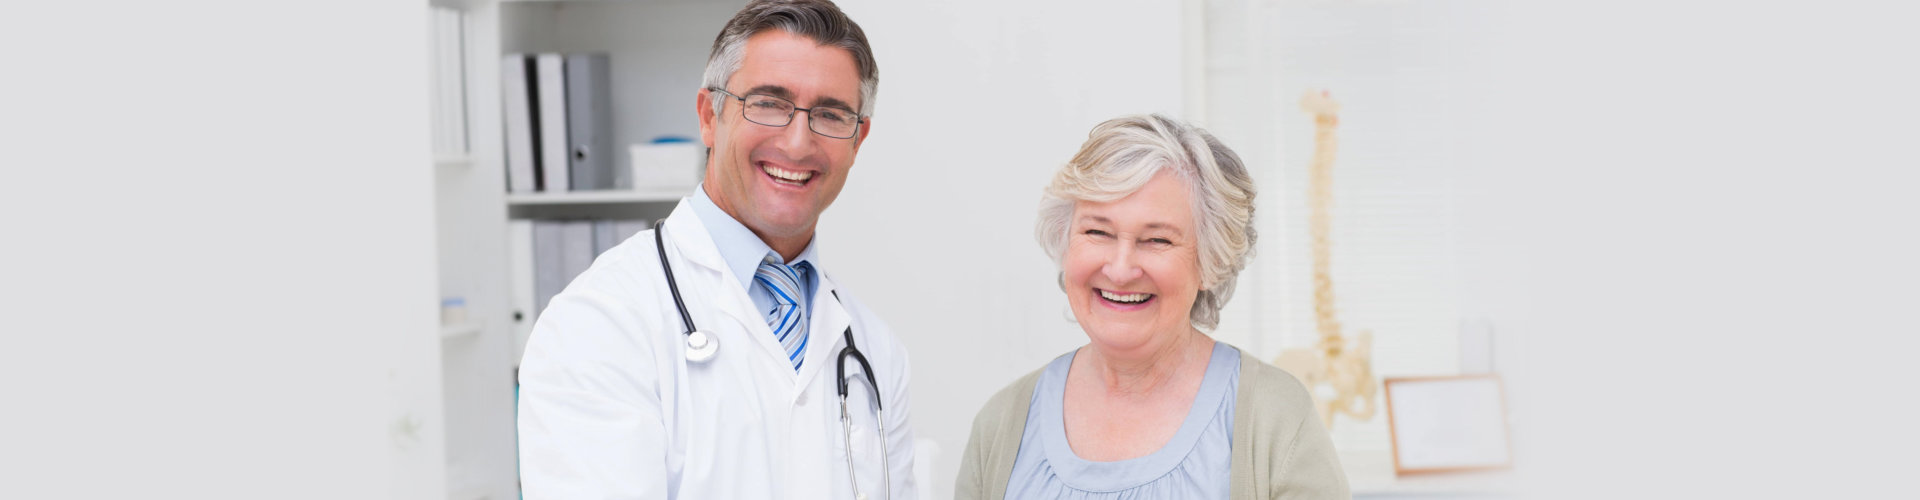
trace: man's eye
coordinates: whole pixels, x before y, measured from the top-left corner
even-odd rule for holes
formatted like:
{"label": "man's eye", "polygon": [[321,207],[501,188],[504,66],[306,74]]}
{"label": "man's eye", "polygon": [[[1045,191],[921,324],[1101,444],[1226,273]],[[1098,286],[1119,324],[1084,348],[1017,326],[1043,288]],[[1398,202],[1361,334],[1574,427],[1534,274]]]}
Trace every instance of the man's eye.
{"label": "man's eye", "polygon": [[764,109],[783,109],[787,108],[784,104],[778,101],[770,100],[759,100],[755,101],[751,101],[749,104],[754,107]]}
{"label": "man's eye", "polygon": [[847,123],[851,122],[852,113],[847,111],[828,108],[817,108],[812,112],[816,118],[843,123]]}

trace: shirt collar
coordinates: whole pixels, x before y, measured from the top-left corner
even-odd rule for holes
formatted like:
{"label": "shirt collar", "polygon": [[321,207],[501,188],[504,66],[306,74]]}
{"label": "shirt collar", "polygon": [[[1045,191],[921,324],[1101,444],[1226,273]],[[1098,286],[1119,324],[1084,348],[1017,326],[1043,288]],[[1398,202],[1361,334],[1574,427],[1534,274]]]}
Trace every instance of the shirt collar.
{"label": "shirt collar", "polygon": [[[710,235],[723,260],[739,281],[743,289],[750,287],[754,276],[761,263],[773,250],[748,228],[721,209],[706,195],[703,183],[696,187],[694,195],[690,197],[691,205],[702,224]],[[817,269],[817,256],[815,242],[811,241],[788,265],[797,266],[804,262]]]}

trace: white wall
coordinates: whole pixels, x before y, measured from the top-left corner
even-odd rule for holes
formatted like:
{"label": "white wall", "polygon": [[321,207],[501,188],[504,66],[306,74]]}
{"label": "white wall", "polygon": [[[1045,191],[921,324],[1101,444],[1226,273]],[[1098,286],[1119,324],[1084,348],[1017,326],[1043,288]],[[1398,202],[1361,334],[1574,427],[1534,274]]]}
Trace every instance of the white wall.
{"label": "white wall", "polygon": [[410,436],[394,425],[411,414],[419,422],[438,421],[432,183],[428,149],[424,3],[403,2],[261,4],[255,2],[46,2],[15,6],[0,22],[0,44],[15,49],[0,91],[0,144],[9,187],[0,201],[0,219],[8,234],[0,267],[9,327],[0,367],[7,391],[0,441],[10,496],[65,498],[297,498],[442,497],[441,464],[432,428]]}
{"label": "white wall", "polygon": [[1094,124],[1125,113],[1182,112],[1180,5],[1178,1],[996,1],[956,3],[852,0],[839,3],[866,31],[877,53],[881,82],[873,131],[862,149],[845,191],[823,218],[819,237],[827,270],[878,311],[904,340],[913,360],[913,419],[918,436],[933,439],[941,447],[930,486],[934,499],[951,495],[953,477],[975,413],[991,392],[1086,341],[1070,320],[1053,265],[1033,242],[1033,221],[1041,190],[1056,168],[1071,157]]}
{"label": "white wall", "polygon": [[1790,498],[1913,497],[1916,485],[1897,472],[1920,467],[1912,390],[1920,297],[1920,232],[1916,232],[1920,158],[1912,138],[1920,135],[1920,76],[1908,62],[1920,37],[1910,26],[1917,9],[1908,3],[1843,2],[1510,4],[1500,73],[1488,82],[1503,99],[1501,126],[1487,136],[1500,144],[1477,174],[1500,189],[1488,203],[1507,207],[1492,215],[1517,227],[1531,270],[1522,277],[1536,337],[1527,347],[1535,398],[1528,418],[1535,437],[1517,452],[1537,466],[1528,477],[1547,498],[1617,498],[1622,496]]}

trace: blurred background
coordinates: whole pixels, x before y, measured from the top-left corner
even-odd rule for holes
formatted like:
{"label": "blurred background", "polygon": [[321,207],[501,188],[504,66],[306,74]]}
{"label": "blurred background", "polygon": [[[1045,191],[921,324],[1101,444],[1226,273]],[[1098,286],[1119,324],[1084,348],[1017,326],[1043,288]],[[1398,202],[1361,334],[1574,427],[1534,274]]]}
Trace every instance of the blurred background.
{"label": "blurred background", "polygon": [[[1323,90],[1341,104],[1330,216],[1336,306],[1347,335],[1369,330],[1375,378],[1494,374],[1503,381],[1509,467],[1472,473],[1396,475],[1386,409],[1366,419],[1336,416],[1331,431],[1357,498],[1914,497],[1914,362],[1920,305],[1919,86],[1912,7],[1866,2],[1556,2],[1373,0],[983,0],[963,3],[848,0],[839,3],[867,32],[882,70],[873,128],[846,188],[818,229],[825,267],[888,321],[913,356],[912,408],[923,498],[948,498],[975,410],[998,388],[1085,342],[1031,233],[1041,188],[1097,123],[1123,114],[1161,112],[1204,126],[1243,157],[1260,187],[1257,252],[1213,336],[1266,360],[1316,343],[1307,186],[1316,130],[1300,96]],[[0,361],[9,388],[0,447],[16,490],[47,497],[388,498],[515,499],[514,370],[543,293],[572,269],[542,247],[578,255],[603,243],[540,243],[563,234],[630,234],[631,221],[665,216],[700,167],[674,162],[675,138],[698,138],[693,100],[710,43],[743,0],[239,2],[29,2],[0,20],[0,41],[15,49],[0,87],[0,151],[7,151],[5,287],[15,332]],[[509,63],[543,55],[605,55],[600,126],[612,145],[606,183],[563,189],[515,188],[510,153],[515,116]]]}

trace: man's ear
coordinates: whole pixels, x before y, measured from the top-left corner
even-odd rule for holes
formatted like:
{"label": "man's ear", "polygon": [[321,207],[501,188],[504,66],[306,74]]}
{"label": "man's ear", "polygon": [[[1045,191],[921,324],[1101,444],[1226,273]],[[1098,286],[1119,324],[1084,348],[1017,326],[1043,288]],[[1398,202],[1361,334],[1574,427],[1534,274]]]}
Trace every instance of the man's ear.
{"label": "man's ear", "polygon": [[710,149],[714,146],[717,127],[717,116],[712,107],[710,99],[710,90],[703,88],[696,93],[696,111],[700,122],[702,142]]}
{"label": "man's ear", "polygon": [[859,148],[863,143],[871,129],[873,120],[870,116],[864,119],[863,123],[859,127],[858,132],[855,138],[854,148],[856,155]]}

